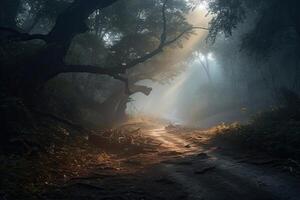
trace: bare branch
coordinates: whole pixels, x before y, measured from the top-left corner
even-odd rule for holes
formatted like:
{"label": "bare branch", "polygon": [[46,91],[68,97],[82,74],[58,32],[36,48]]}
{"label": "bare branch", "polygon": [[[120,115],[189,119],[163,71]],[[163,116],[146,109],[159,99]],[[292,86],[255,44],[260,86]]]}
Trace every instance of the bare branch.
{"label": "bare branch", "polygon": [[167,46],[175,42],[181,38],[181,37],[194,29],[209,30],[208,28],[202,27],[191,27],[187,29],[182,32],[177,36],[175,38],[164,43],[164,46]]}

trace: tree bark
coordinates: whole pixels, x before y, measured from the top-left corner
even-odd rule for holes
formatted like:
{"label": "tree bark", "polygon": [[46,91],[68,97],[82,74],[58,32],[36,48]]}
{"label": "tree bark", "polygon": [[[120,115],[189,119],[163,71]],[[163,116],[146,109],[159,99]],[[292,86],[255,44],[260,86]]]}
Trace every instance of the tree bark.
{"label": "tree bark", "polygon": [[48,35],[32,35],[19,33],[17,35],[17,31],[9,30],[11,32],[22,40],[39,39],[43,39],[46,43],[44,48],[35,56],[20,67],[16,67],[17,74],[13,73],[10,79],[15,87],[16,88],[11,90],[15,92],[17,96],[26,96],[33,93],[42,87],[46,82],[60,73],[69,72],[86,72],[104,74],[121,73],[123,69],[110,69],[98,68],[94,66],[85,66],[73,65],[69,66],[64,64],[64,59],[69,49],[71,42],[76,35],[87,31],[86,19],[95,9],[102,9],[109,6],[118,0],[75,0],[70,7],[65,10],[57,19],[54,27]]}
{"label": "tree bark", "polygon": [[[127,93],[126,94],[126,89],[121,85],[116,86],[118,87],[112,88],[113,92],[104,102],[100,103],[96,101],[91,98],[83,98],[79,106],[79,107],[87,109],[99,114],[101,116],[103,116],[103,120],[102,124],[106,124],[107,126],[111,126],[117,123],[124,121],[127,117],[126,112],[127,104],[131,95]],[[134,85],[129,87],[132,92],[132,94],[139,92],[140,92],[146,95],[149,95],[152,89],[148,87],[139,85]]]}

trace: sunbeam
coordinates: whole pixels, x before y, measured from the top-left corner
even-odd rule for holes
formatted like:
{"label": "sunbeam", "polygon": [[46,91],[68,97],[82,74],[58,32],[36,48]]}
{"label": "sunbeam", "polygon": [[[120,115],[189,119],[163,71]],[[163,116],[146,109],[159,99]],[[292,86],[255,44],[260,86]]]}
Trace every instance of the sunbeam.
{"label": "sunbeam", "polygon": [[[177,77],[167,84],[160,84],[149,81],[143,81],[139,83],[153,87],[153,92],[147,97],[140,94],[136,94],[132,96],[133,101],[128,106],[127,112],[134,115],[150,115],[154,117],[162,118],[166,118],[173,121],[177,121],[179,120],[176,116],[176,105],[180,89],[182,88],[188,78],[189,79],[191,67],[189,66],[186,67],[182,66],[183,72]],[[195,48],[204,40],[207,35],[207,31],[203,30],[194,30],[194,34],[192,34],[188,40],[183,40],[182,48],[177,48],[172,50],[172,52],[167,55],[175,59],[185,61],[183,60],[188,60]],[[196,26],[208,27],[208,24],[211,18],[205,14],[207,14],[206,6],[201,6],[196,9],[189,13],[189,14],[186,18],[191,25]]]}

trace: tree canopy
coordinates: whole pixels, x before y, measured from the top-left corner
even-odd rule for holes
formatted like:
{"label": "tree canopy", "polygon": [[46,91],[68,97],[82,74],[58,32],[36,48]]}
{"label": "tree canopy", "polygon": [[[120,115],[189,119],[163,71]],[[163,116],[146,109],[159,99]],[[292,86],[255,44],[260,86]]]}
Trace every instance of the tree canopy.
{"label": "tree canopy", "polygon": [[[298,0],[293,0],[284,1],[276,0],[267,0],[263,1],[259,0],[211,0],[209,3],[209,12],[214,16],[210,24],[211,26],[209,37],[210,41],[214,41],[219,33],[223,33],[227,36],[232,35],[232,31],[241,23],[250,18],[254,18],[255,24],[251,30],[244,35],[242,44],[242,48],[249,50],[252,53],[257,53],[261,55],[266,55],[270,50],[285,44],[289,38],[299,38],[300,33],[300,18],[298,9],[300,5]],[[299,45],[299,39],[298,40]]]}

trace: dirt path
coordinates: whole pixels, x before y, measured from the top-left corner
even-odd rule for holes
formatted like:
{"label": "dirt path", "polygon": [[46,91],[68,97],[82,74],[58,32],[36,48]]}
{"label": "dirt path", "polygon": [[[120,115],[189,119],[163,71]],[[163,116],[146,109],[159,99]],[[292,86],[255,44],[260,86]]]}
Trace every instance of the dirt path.
{"label": "dirt path", "polygon": [[[268,158],[250,157],[232,151],[234,156],[226,156],[217,148],[212,148],[208,149],[200,145],[202,141],[195,143],[191,142],[190,136],[186,133],[166,129],[162,126],[148,125],[144,124],[140,126],[145,137],[149,137],[159,143],[157,151],[136,155],[120,160],[120,169],[125,168],[138,169],[133,172],[104,168],[96,169],[93,175],[80,179],[71,181],[64,186],[53,191],[44,196],[48,199],[157,199],[179,199],[202,200],[206,199],[211,200],[242,200],[257,200],[279,199],[300,200],[300,180],[284,172],[277,167],[279,163]],[[207,138],[204,136],[197,139],[202,138],[204,144]]]}

